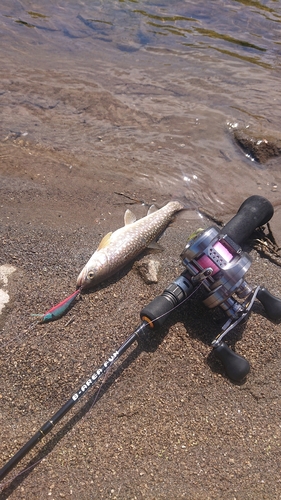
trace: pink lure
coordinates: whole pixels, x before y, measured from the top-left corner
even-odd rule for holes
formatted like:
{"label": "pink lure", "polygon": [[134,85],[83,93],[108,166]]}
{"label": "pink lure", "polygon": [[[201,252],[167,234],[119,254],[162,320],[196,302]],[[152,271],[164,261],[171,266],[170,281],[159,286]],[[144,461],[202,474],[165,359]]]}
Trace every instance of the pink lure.
{"label": "pink lure", "polygon": [[59,303],[54,306],[45,313],[46,314],[40,315],[32,315],[35,316],[39,316],[40,318],[40,322],[43,323],[51,321],[58,319],[65,314],[65,313],[74,301],[81,291],[81,288],[78,288],[76,291]]}

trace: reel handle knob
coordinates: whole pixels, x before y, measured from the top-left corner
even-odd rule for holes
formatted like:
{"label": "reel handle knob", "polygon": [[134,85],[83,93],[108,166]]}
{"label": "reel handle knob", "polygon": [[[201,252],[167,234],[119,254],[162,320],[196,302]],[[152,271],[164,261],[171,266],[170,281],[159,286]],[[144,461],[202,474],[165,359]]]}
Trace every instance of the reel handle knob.
{"label": "reel handle knob", "polygon": [[281,319],[281,300],[270,293],[266,288],[262,287],[263,288],[260,288],[257,294],[258,299],[262,304],[265,310],[268,317],[273,320],[277,320]]}
{"label": "reel handle knob", "polygon": [[245,200],[234,217],[225,225],[221,232],[222,234],[226,234],[236,243],[240,245],[249,238],[256,228],[265,224],[270,220],[273,215],[274,211],[272,204],[264,197],[257,195],[253,195]]}
{"label": "reel handle knob", "polygon": [[248,361],[244,358],[229,348],[225,342],[220,342],[216,345],[214,345],[214,351],[215,355],[222,363],[229,378],[235,381],[242,381],[250,371],[250,366]]}

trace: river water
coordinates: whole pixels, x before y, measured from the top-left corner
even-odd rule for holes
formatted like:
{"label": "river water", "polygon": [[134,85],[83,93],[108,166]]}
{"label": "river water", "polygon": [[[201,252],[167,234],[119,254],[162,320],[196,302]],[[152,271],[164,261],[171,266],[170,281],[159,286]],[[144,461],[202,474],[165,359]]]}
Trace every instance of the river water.
{"label": "river water", "polygon": [[85,168],[106,179],[114,178],[133,191],[151,189],[157,197],[185,196],[194,203],[212,213],[222,214],[232,212],[250,194],[262,194],[272,201],[278,214],[281,201],[280,193],[281,179],[279,159],[261,165],[246,156],[234,141],[233,129],[246,127],[262,137],[280,132],[281,29],[281,4],[279,0],[262,1],[250,0],[172,0],[82,0],[2,0],[0,10],[1,59],[0,96],[1,113],[0,140],[32,145],[46,150],[69,152],[73,161],[84,162]]}

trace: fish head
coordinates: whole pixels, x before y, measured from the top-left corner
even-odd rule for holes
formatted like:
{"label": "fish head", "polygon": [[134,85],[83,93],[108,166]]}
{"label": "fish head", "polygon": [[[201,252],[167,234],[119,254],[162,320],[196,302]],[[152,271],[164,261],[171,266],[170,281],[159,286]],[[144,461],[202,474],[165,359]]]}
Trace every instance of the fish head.
{"label": "fish head", "polygon": [[77,288],[86,289],[90,288],[95,285],[99,283],[108,276],[108,261],[107,257],[105,253],[101,251],[96,251],[86,265],[84,267],[80,273],[77,279]]}

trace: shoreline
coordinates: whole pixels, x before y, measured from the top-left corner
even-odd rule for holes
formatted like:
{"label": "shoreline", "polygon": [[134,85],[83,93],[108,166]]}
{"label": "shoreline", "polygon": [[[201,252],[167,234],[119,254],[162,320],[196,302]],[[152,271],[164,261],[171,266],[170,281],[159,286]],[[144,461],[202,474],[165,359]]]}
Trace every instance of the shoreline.
{"label": "shoreline", "polygon": [[[281,326],[266,319],[258,303],[245,324],[239,326],[229,344],[250,361],[251,370],[244,384],[234,384],[226,378],[222,366],[213,358],[209,344],[218,332],[219,318],[196,298],[191,298],[186,307],[180,308],[158,333],[153,334],[149,342],[131,348],[107,377],[100,390],[93,390],[5,479],[4,483],[35,461],[40,461],[36,466],[17,478],[0,494],[0,498],[35,500],[42,499],[76,498],[161,500],[173,498],[212,499],[226,498],[247,499],[277,499],[280,495],[280,370]],[[146,285],[132,264],[100,286],[85,294],[62,319],[40,326],[31,321],[30,314],[43,312],[73,291],[78,274],[105,233],[122,225],[125,208],[132,208],[139,219],[147,210],[140,204],[131,205],[112,191],[124,192],[124,187],[118,184],[118,174],[114,179],[114,185],[102,179],[91,180],[47,158],[44,163],[41,155],[25,174],[25,163],[29,152],[15,148],[13,157],[1,164],[2,185],[1,214],[1,262],[18,268],[10,277],[9,288],[11,299],[2,321],[0,360],[2,379],[0,420],[3,438],[0,453],[2,466],[112,353],[139,324],[139,311],[183,271],[180,255],[188,236],[200,226],[209,227],[210,222],[188,213],[170,225],[161,239],[163,251],[152,255],[161,265],[158,284]],[[264,284],[273,294],[280,295],[280,268],[252,250],[253,263],[246,278],[250,284]],[[131,193],[127,185],[126,194],[148,202],[157,196],[151,190]],[[159,206],[167,200],[155,199]]]}

